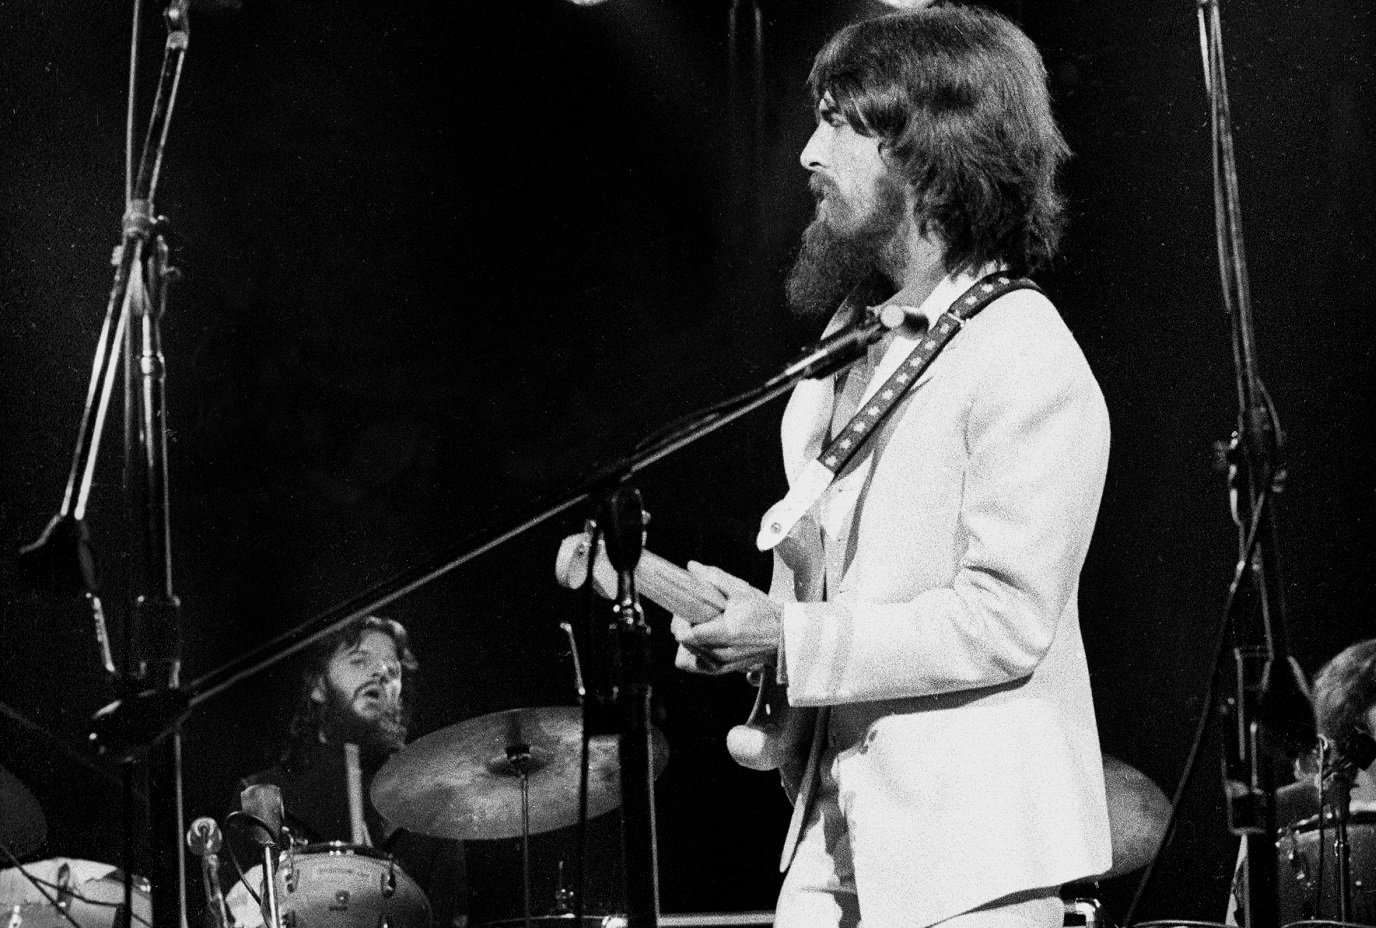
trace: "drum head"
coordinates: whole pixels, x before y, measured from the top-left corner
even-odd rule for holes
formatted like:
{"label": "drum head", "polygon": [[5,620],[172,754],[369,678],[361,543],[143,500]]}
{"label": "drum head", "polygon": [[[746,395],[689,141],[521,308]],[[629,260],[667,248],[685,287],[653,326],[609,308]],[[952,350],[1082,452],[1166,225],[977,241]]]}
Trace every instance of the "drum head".
{"label": "drum head", "polygon": [[[430,903],[418,885],[390,856],[369,848],[333,842],[308,846],[292,854],[289,867],[285,853],[279,860],[276,884],[283,921],[290,928],[377,928],[384,918],[391,928],[431,928]],[[260,928],[263,924],[261,910],[242,881],[225,896],[232,915],[241,928]],[[261,895],[262,871],[261,864],[246,872],[247,883]]]}
{"label": "drum head", "polygon": [[[10,917],[10,923],[25,928],[70,928],[70,921],[50,903],[28,877],[40,882],[50,897],[70,899],[68,914],[83,928],[113,928],[118,907],[124,902],[123,873],[112,865],[77,859],[56,858],[25,864],[21,873],[18,867],[0,871],[0,911]],[[133,913],[135,926],[150,927],[152,913],[148,882],[136,876],[134,883]]]}

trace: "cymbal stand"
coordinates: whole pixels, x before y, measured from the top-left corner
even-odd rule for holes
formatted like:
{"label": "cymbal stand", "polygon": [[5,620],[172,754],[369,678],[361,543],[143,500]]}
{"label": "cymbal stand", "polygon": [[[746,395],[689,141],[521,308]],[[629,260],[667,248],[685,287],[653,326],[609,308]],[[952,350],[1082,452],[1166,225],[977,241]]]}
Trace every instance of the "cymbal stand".
{"label": "cymbal stand", "polygon": [[506,761],[518,778],[521,796],[523,900],[524,925],[530,928],[532,917],[530,855],[529,780],[532,760],[530,745],[522,741],[506,746]]}
{"label": "cymbal stand", "polygon": [[1282,454],[1284,438],[1274,407],[1259,376],[1249,286],[1241,224],[1241,209],[1223,52],[1220,0],[1198,0],[1197,8],[1206,87],[1211,113],[1216,230],[1223,298],[1231,328],[1238,403],[1238,425],[1229,448],[1230,500],[1238,530],[1239,558],[1226,619],[1232,626],[1236,682],[1234,694],[1224,707],[1232,728],[1225,739],[1224,784],[1230,830],[1247,841],[1247,890],[1242,917],[1248,928],[1279,928],[1274,779],[1276,760],[1282,753],[1295,753],[1314,741],[1314,717],[1304,676],[1290,655],[1276,520],[1276,500],[1285,478]]}
{"label": "cymbal stand", "polygon": [[[1352,903],[1351,849],[1349,841],[1348,826],[1350,815],[1350,792],[1352,788],[1352,776],[1336,772],[1324,781],[1325,801],[1321,803],[1320,816],[1331,814],[1335,827],[1335,840],[1334,845],[1337,868],[1337,877],[1339,893],[1339,906],[1338,921],[1349,922]],[[1331,793],[1333,799],[1330,812],[1327,796]],[[1323,888],[1319,886],[1320,895]]]}
{"label": "cymbal stand", "polygon": [[[1350,818],[1350,795],[1358,771],[1367,767],[1376,759],[1376,741],[1363,732],[1354,732],[1340,739],[1335,743],[1322,738],[1320,785],[1320,824],[1329,816],[1335,824],[1335,855],[1337,860],[1339,899],[1339,921],[1345,923],[1351,919],[1353,881],[1348,826]],[[1319,897],[1323,898],[1323,885],[1318,887]]]}

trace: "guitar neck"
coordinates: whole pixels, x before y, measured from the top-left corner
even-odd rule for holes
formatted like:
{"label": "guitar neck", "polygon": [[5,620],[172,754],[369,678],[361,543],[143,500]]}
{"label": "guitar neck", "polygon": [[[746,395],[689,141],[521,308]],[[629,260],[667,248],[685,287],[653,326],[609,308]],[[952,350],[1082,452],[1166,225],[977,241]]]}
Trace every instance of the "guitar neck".
{"label": "guitar neck", "polygon": [[[664,608],[696,624],[716,617],[726,608],[725,596],[715,587],[668,560],[647,550],[642,552],[635,574],[637,592]],[[616,590],[616,573],[603,554],[598,554],[599,584],[608,590]],[[600,575],[604,567],[607,574]]]}
{"label": "guitar neck", "polygon": [[[670,561],[648,551],[643,551],[637,565],[635,576],[637,591],[648,599],[695,624],[716,618],[726,607],[726,597],[720,590]],[[585,534],[567,536],[561,544],[555,565],[556,580],[565,588],[577,589],[588,579],[590,536]],[[606,557],[605,546],[600,545],[592,558],[592,588],[604,598],[616,598],[619,576]]]}

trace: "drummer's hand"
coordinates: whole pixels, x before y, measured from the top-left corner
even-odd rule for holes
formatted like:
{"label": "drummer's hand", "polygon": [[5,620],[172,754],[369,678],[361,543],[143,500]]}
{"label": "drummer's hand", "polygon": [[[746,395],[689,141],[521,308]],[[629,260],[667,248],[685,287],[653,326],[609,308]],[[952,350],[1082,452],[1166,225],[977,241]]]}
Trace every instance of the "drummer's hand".
{"label": "drummer's hand", "polygon": [[718,617],[695,625],[676,615],[670,628],[680,646],[675,666],[691,672],[716,673],[754,670],[775,660],[782,623],[782,606],[746,582],[718,568],[690,561],[687,566],[691,573],[718,588],[727,597],[727,607]]}

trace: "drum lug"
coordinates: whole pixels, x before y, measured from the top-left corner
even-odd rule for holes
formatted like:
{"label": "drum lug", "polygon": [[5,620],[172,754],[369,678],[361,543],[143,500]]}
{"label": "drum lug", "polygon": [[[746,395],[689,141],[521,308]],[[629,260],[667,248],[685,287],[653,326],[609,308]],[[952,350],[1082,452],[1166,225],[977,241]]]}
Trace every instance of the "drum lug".
{"label": "drum lug", "polygon": [[75,894],[73,888],[74,882],[70,866],[64,862],[58,869],[57,881],[59,885],[56,899],[53,904],[55,909],[60,913],[67,913]]}
{"label": "drum lug", "polygon": [[[380,890],[383,898],[388,899],[392,898],[396,892],[397,882],[395,872],[395,865],[394,861],[389,861],[389,866],[387,871],[380,876]],[[386,928],[380,921],[379,928]]]}

